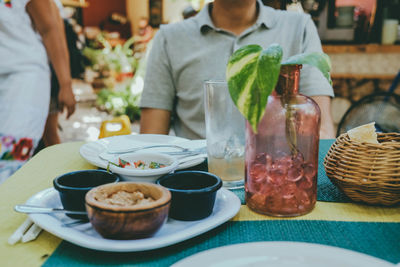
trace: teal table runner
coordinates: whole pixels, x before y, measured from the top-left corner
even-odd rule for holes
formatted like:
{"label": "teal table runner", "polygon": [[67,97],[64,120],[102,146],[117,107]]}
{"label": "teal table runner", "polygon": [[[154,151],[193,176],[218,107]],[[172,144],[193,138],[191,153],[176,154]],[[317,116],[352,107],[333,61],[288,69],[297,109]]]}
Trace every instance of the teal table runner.
{"label": "teal table runner", "polygon": [[318,177],[318,186],[317,199],[318,201],[335,202],[350,202],[349,198],[333,184],[327,176],[325,170],[323,163],[324,163],[324,159],[331,146],[335,140],[327,139],[323,139],[325,140],[320,140],[319,149]]}
{"label": "teal table runner", "polygon": [[64,241],[46,262],[43,266],[96,266],[100,265],[125,266],[168,266],[186,257],[205,250],[231,244],[258,241],[292,241],[316,243],[344,248],[371,255],[395,263],[400,262],[400,223],[381,223],[322,221],[283,221],[231,221],[195,238],[164,248],[151,251],[131,253],[121,253],[101,252],[83,248]]}

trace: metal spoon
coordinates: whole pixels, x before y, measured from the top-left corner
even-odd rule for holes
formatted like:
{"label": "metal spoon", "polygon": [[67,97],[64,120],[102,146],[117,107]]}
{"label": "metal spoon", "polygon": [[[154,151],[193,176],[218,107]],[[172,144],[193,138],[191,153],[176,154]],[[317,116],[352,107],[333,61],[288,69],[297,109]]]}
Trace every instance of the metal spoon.
{"label": "metal spoon", "polygon": [[28,205],[17,205],[13,208],[17,212],[30,214],[33,213],[65,213],[79,215],[87,215],[87,212],[85,211],[74,211],[57,208],[51,208],[38,206]]}

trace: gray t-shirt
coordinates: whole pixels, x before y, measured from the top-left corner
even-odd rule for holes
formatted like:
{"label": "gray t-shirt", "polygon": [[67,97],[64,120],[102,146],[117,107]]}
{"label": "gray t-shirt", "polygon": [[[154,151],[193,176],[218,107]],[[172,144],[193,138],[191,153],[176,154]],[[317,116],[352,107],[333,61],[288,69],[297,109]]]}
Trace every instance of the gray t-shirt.
{"label": "gray t-shirt", "polygon": [[[177,136],[193,139],[205,138],[204,97],[203,81],[208,80],[225,80],[225,74],[227,63],[231,54],[242,46],[250,44],[257,44],[265,48],[274,42],[282,46],[284,59],[296,54],[307,52],[322,51],[320,40],[315,26],[309,15],[276,10],[265,6],[258,0],[259,12],[256,23],[238,36],[215,27],[210,17],[211,3],[202,9],[195,17],[174,24],[162,25],[154,39],[148,60],[145,81],[140,106],[144,108],[154,108],[167,110],[172,112],[172,126]],[[300,93],[310,96],[319,95],[333,96],[333,90],[318,69],[306,65],[301,69]]]}

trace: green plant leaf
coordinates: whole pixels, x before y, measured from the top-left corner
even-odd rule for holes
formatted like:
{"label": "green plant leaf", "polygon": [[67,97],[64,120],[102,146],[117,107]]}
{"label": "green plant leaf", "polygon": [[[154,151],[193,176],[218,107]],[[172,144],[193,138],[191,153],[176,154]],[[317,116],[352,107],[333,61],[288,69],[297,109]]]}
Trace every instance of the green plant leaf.
{"label": "green plant leaf", "polygon": [[289,58],[281,64],[283,51],[279,44],[273,44],[264,50],[258,45],[248,45],[241,48],[234,52],[230,58],[227,67],[226,76],[231,97],[238,109],[249,122],[254,133],[257,133],[257,128],[260,121],[264,115],[269,96],[274,89],[278,81],[281,65],[307,64],[318,68],[331,84],[330,74],[331,64],[328,54],[316,52],[296,55]]}
{"label": "green plant leaf", "polygon": [[297,64],[298,65],[302,65],[306,64],[311,65],[319,69],[323,74],[330,84],[332,85],[331,76],[330,78],[331,62],[329,57],[327,54],[319,52],[314,52],[310,53],[306,53],[295,55],[289,58],[282,63],[282,65],[293,65]]}
{"label": "green plant leaf", "polygon": [[238,109],[249,122],[254,132],[257,133],[257,126],[264,114],[268,98],[275,86],[279,76],[280,68],[280,64],[282,56],[282,48],[278,45],[274,44],[262,51],[262,47],[257,45],[248,45],[241,48],[234,52],[230,58],[227,66],[226,77],[228,82],[228,86],[231,97]]}
{"label": "green plant leaf", "polygon": [[278,81],[279,77],[280,70],[282,57],[283,54],[281,46],[277,44],[271,44],[267,49],[263,50],[259,56],[258,60],[257,77],[257,88],[259,88],[259,108],[257,116],[258,118],[257,123],[253,127],[253,131],[257,132],[257,125],[264,115],[267,102],[269,96],[274,89]]}

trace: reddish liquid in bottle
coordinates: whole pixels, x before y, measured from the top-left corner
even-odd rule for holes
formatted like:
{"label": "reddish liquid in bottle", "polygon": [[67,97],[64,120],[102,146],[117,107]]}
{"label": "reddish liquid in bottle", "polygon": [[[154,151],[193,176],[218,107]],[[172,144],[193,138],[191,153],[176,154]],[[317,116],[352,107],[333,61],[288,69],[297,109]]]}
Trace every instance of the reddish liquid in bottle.
{"label": "reddish liquid in bottle", "polygon": [[320,111],[318,105],[311,99],[298,93],[299,85],[299,66],[287,66],[281,70],[278,84],[274,92],[269,97],[265,112],[263,117],[258,125],[257,133],[254,133],[249,123],[246,123],[245,176],[246,203],[253,211],[274,216],[296,216],[308,213],[314,208],[317,197],[317,184],[318,154],[320,119]]}
{"label": "reddish liquid in bottle", "polygon": [[246,201],[248,206],[255,211],[276,216],[294,216],[303,214],[312,210],[316,202],[317,176],[316,166],[312,163],[303,161],[303,157],[300,152],[295,156],[286,156],[273,159],[269,154],[261,153],[256,155],[256,159],[246,166]]}

